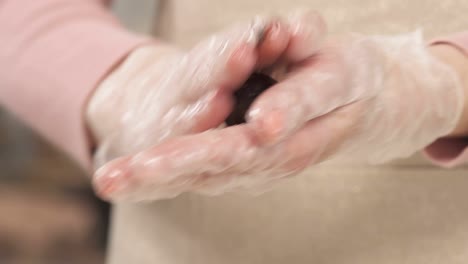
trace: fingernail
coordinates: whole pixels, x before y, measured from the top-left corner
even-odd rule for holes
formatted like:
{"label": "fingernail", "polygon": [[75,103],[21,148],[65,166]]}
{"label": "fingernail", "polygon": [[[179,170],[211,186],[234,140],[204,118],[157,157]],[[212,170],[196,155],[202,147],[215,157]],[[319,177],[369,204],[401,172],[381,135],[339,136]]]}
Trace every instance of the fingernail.
{"label": "fingernail", "polygon": [[118,166],[122,164],[119,162],[118,164],[112,163],[111,165],[118,168],[109,168],[108,166],[104,166],[97,170],[94,177],[93,184],[95,189],[99,196],[107,199],[111,198],[114,194],[126,189],[128,184],[129,172],[127,166]]}
{"label": "fingernail", "polygon": [[275,38],[279,33],[279,30],[280,24],[277,20],[275,21],[267,24],[263,26],[263,30],[261,30],[258,34],[258,38],[257,36],[258,41],[258,45],[262,44],[266,38],[270,39],[270,40]]}
{"label": "fingernail", "polygon": [[278,21],[275,21],[271,26],[266,34],[270,39],[274,39],[278,37],[280,31],[281,25],[282,24]]}

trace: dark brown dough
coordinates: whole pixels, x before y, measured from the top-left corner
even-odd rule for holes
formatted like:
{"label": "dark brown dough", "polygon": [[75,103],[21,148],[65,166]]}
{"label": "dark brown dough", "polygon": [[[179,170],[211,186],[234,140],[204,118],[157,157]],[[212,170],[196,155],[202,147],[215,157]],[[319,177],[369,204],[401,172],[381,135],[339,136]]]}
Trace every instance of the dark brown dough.
{"label": "dark brown dough", "polygon": [[270,76],[258,73],[253,73],[249,78],[234,94],[235,100],[235,105],[233,110],[230,114],[225,121],[227,126],[231,126],[244,123],[246,122],[245,115],[248,110],[250,106],[256,98],[258,96],[267,89],[277,83],[276,81],[270,77]]}

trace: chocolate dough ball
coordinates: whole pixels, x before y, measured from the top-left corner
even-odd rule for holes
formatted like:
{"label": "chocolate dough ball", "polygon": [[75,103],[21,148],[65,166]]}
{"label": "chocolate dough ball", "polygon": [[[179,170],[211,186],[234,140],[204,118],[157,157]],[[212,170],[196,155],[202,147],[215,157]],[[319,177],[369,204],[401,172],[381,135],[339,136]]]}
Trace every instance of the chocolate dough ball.
{"label": "chocolate dough ball", "polygon": [[262,74],[258,73],[253,73],[249,78],[234,94],[235,100],[235,105],[233,110],[230,114],[225,121],[227,126],[231,126],[247,122],[245,121],[245,115],[251,105],[258,95],[276,83],[276,81],[267,75]]}

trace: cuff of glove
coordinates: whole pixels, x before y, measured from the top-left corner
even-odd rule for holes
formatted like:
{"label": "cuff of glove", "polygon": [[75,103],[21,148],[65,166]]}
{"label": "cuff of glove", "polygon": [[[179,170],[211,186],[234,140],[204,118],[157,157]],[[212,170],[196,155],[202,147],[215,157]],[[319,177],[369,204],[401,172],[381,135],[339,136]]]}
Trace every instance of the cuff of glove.
{"label": "cuff of glove", "polygon": [[465,32],[461,32],[450,35],[432,40],[429,45],[445,44],[450,45],[456,48],[465,54],[468,55],[468,31],[463,31]]}
{"label": "cuff of glove", "polygon": [[429,146],[425,148],[424,152],[425,156],[429,158],[433,163],[440,166],[449,168],[468,162],[468,138],[442,138],[437,140]]}
{"label": "cuff of glove", "polygon": [[[424,154],[435,164],[444,167],[453,167],[468,162],[468,138],[440,138],[424,149]],[[432,45],[443,44],[451,45],[456,48],[468,56],[468,31],[466,31],[435,39],[429,43]]]}

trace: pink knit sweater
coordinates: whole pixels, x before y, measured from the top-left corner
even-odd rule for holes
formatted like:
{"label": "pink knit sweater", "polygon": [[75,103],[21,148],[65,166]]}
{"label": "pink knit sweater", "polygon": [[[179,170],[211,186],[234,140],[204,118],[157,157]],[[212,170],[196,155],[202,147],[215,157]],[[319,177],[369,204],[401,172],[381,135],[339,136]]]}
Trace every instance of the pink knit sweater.
{"label": "pink knit sweater", "polygon": [[[88,97],[99,82],[108,72],[134,48],[148,40],[143,37],[130,33],[123,28],[107,9],[105,0],[42,0],[38,1],[24,0],[0,0],[0,104],[28,124],[86,168],[90,168],[90,146],[83,117],[84,108]],[[427,148],[425,153],[437,164],[445,166],[453,166],[468,160],[468,139],[441,139]],[[468,54],[468,31],[436,41],[452,44]]]}

